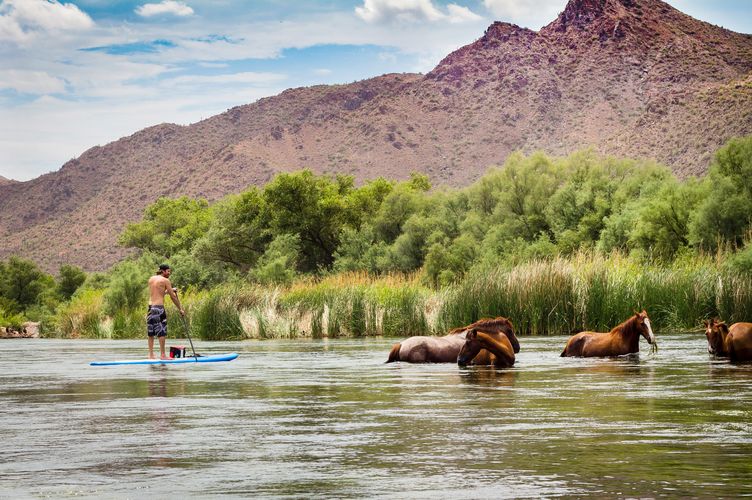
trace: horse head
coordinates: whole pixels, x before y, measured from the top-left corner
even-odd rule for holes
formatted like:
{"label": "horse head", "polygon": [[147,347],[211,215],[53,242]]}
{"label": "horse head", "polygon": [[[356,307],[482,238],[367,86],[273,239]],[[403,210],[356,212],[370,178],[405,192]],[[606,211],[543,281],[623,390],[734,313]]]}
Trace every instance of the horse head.
{"label": "horse head", "polygon": [[485,349],[489,352],[494,355],[493,364],[499,367],[508,367],[514,365],[514,358],[513,347],[509,337],[505,331],[484,331],[474,328],[466,334],[465,341],[461,348],[457,358],[457,362],[459,366],[464,367],[476,358],[481,350]]}
{"label": "horse head", "polygon": [[728,326],[722,321],[718,321],[712,319],[704,322],[706,327],[705,332],[708,344],[708,353],[715,355],[721,355],[724,351],[724,342],[729,330]]}
{"label": "horse head", "polygon": [[467,332],[463,346],[462,346],[458,355],[457,362],[459,366],[463,367],[472,361],[483,348],[482,342],[478,341],[478,331],[474,328]]}
{"label": "horse head", "polygon": [[651,326],[650,320],[646,311],[643,308],[643,311],[635,314],[635,319],[637,328],[641,335],[645,338],[648,343],[652,345],[656,345],[656,339]]}

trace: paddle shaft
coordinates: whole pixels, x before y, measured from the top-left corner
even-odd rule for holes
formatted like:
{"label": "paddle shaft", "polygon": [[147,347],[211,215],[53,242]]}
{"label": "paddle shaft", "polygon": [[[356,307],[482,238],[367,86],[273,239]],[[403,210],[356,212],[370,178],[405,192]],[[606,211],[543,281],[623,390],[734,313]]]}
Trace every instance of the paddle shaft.
{"label": "paddle shaft", "polygon": [[[181,316],[185,331],[189,341],[194,356],[192,357],[196,358],[198,357],[195,351],[194,345],[193,345],[188,326],[186,322],[185,316],[181,314]],[[177,297],[177,289],[175,292]]]}

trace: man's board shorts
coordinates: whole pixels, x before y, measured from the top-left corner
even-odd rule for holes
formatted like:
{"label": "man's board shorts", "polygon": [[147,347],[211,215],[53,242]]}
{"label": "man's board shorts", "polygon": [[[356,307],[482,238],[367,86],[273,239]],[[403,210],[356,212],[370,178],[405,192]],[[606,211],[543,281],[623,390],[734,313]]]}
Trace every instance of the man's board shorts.
{"label": "man's board shorts", "polygon": [[149,337],[165,337],[167,334],[167,318],[164,306],[156,305],[149,305],[147,313],[147,332]]}

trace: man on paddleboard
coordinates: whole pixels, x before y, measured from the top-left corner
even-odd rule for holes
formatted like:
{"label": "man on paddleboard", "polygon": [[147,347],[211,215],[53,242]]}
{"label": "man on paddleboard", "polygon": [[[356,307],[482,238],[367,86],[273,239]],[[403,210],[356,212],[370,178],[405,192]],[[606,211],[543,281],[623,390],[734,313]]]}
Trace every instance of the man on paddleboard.
{"label": "man on paddleboard", "polygon": [[148,339],[149,359],[154,359],[154,337],[158,338],[160,349],[160,359],[168,359],[165,352],[165,347],[167,331],[167,318],[164,306],[164,295],[169,294],[173,302],[177,307],[181,315],[185,317],[185,312],[180,303],[176,291],[172,286],[169,280],[171,269],[169,265],[165,264],[161,264],[156,275],[151,277],[148,281],[148,285],[150,297],[147,315],[147,329]]}

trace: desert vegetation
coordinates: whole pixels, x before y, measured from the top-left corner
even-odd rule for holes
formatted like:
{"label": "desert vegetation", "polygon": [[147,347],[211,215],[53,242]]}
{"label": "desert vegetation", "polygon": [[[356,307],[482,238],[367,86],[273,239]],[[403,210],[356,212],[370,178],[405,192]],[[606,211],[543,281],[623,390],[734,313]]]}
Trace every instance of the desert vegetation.
{"label": "desert vegetation", "polygon": [[[187,308],[192,334],[205,339],[390,335],[436,332],[486,316],[508,315],[523,334],[567,333],[581,329],[605,329],[640,307],[648,309],[658,328],[688,329],[715,315],[731,321],[752,319],[752,137],[732,139],[716,153],[708,176],[678,180],[667,168],[654,163],[601,156],[585,150],[563,158],[515,154],[464,189],[433,188],[426,176],[416,174],[401,183],[378,177],[357,187],[352,176],[318,176],[307,170],[279,175],[263,187],[252,187],[210,205],[204,200],[162,198],[147,208],[141,220],[128,225],[119,240],[135,254],[104,273],[87,274],[72,266],[62,266],[56,278],[41,271],[34,263],[14,256],[0,265],[0,323],[12,325],[28,320],[41,321],[45,336],[119,338],[142,336],[146,280],[160,262],[169,262]],[[185,328],[176,314],[169,315],[173,337]]]}

